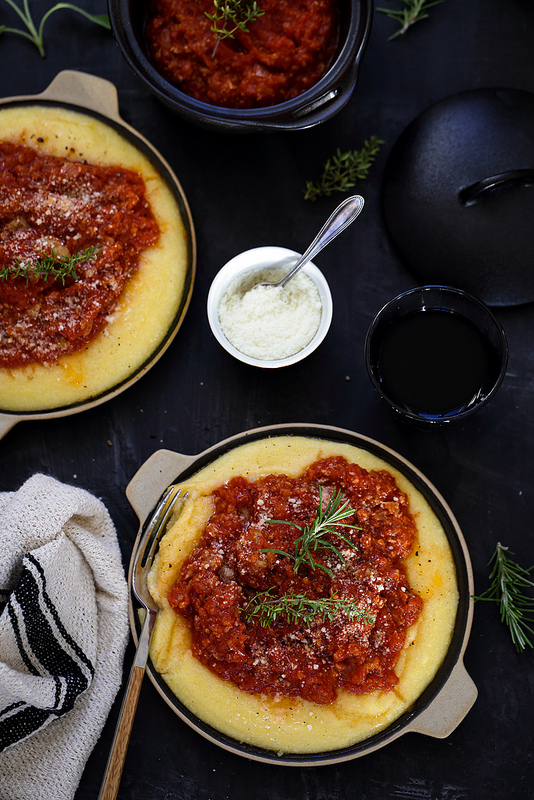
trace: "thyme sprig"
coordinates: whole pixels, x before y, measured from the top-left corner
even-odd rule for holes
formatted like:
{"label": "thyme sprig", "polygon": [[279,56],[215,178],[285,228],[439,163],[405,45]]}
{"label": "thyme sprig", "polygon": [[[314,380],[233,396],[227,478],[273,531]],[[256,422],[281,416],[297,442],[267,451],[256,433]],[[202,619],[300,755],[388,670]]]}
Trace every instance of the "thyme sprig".
{"label": "thyme sprig", "polygon": [[255,0],[213,0],[215,11],[212,13],[205,12],[206,16],[212,21],[211,32],[215,33],[217,37],[214,49],[212,53],[214,59],[220,42],[224,38],[235,38],[235,33],[239,30],[244,32],[248,32],[248,25],[256,20],[264,14],[264,12]]}
{"label": "thyme sprig", "polygon": [[335,192],[345,192],[353,188],[358,180],[362,180],[366,178],[383,142],[375,136],[371,136],[360,150],[343,151],[338,148],[335,155],[327,160],[324,166],[322,175],[317,182],[307,181],[305,190],[304,199],[314,201],[320,196],[329,196]]}
{"label": "thyme sprig", "polygon": [[400,23],[400,28],[387,39],[389,41],[405,33],[415,23],[429,17],[428,9],[445,1],[443,0],[401,0],[406,7],[397,10],[385,8],[376,8],[377,11],[385,14]]}
{"label": "thyme sprig", "polygon": [[515,554],[499,542],[488,564],[491,568],[490,575],[490,587],[481,595],[475,596],[473,600],[487,600],[499,603],[501,621],[507,625],[513,642],[518,652],[523,652],[527,647],[534,648],[534,643],[531,637],[534,636],[534,597],[527,595],[524,590],[534,590],[534,581],[531,576],[534,565],[526,570],[510,557]]}
{"label": "thyme sprig", "polygon": [[306,564],[314,570],[317,566],[333,578],[333,573],[327,566],[314,560],[312,553],[321,550],[331,551],[344,563],[346,563],[339,549],[325,537],[332,535],[342,540],[351,547],[355,548],[357,546],[337,529],[343,527],[359,530],[359,526],[342,521],[354,515],[355,511],[349,507],[349,501],[341,502],[342,498],[341,491],[334,492],[323,510],[322,487],[319,485],[319,501],[317,505],[316,516],[312,522],[303,527],[293,521],[277,520],[268,520],[269,523],[276,523],[296,527],[302,534],[294,541],[294,554],[274,548],[265,548],[260,552],[273,552],[294,560],[294,572],[297,572],[301,565]]}
{"label": "thyme sprig", "polygon": [[334,620],[339,614],[345,614],[351,622],[356,620],[372,626],[377,617],[365,610],[360,609],[354,601],[332,597],[326,598],[312,599],[303,594],[276,596],[272,594],[272,588],[262,592],[258,592],[249,599],[247,606],[244,610],[247,621],[257,620],[262,627],[271,627],[277,620],[281,616],[285,617],[289,623],[309,625],[318,617],[324,622]]}
{"label": "thyme sprig", "polygon": [[110,30],[110,22],[107,14],[99,15],[93,15],[71,3],[61,2],[57,3],[44,14],[38,27],[35,24],[29,8],[29,0],[23,0],[22,8],[18,6],[14,0],[4,0],[16,13],[25,25],[27,30],[10,27],[3,25],[0,26],[0,34],[5,33],[14,33],[27,39],[35,45],[40,53],[41,57],[45,58],[45,52],[43,35],[45,23],[52,14],[59,10],[65,9],[75,11],[93,22],[109,30]]}
{"label": "thyme sprig", "polygon": [[52,248],[51,254],[43,254],[34,262],[23,263],[16,259],[12,264],[0,268],[0,280],[6,280],[10,278],[24,278],[27,286],[31,275],[35,275],[39,278],[46,280],[50,277],[60,280],[64,286],[66,278],[71,277],[74,281],[78,279],[76,268],[80,263],[95,259],[98,251],[98,247],[92,246],[69,256],[57,256]]}

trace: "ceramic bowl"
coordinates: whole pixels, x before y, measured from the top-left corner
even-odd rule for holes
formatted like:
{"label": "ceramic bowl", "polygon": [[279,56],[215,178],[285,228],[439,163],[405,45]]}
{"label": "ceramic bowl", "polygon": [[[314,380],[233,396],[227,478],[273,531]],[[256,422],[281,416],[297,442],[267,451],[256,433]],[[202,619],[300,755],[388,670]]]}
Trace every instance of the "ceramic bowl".
{"label": "ceramic bowl", "polygon": [[305,347],[289,357],[273,360],[267,360],[251,357],[240,351],[229,341],[224,332],[219,317],[219,307],[226,290],[236,281],[243,279],[270,266],[282,268],[282,272],[287,272],[300,254],[292,250],[280,247],[259,247],[244,252],[231,259],[218,273],[212,283],[208,294],[207,311],[210,327],[216,339],[227,352],[244,363],[261,368],[273,369],[292,365],[307,357],[318,347],[327,335],[333,315],[333,305],[329,286],[322,272],[311,262],[304,266],[302,271],[311,278],[318,291],[322,307],[321,321],[315,335]]}
{"label": "ceramic bowl", "polygon": [[[387,745],[409,732],[440,738],[448,737],[466,716],[477,696],[477,689],[465,668],[463,658],[472,623],[474,586],[471,563],[465,539],[451,509],[435,487],[417,468],[398,453],[372,439],[341,428],[301,423],[290,423],[249,430],[226,439],[197,455],[185,455],[167,450],[158,450],[142,465],[127,487],[126,494],[140,521],[140,527],[130,563],[129,582],[131,587],[133,565],[141,536],[152,517],[158,500],[170,484],[181,482],[235,448],[258,439],[292,435],[350,444],[377,456],[403,474],[425,498],[443,526],[454,560],[459,593],[459,602],[455,626],[449,648],[442,663],[432,681],[410,707],[396,720],[385,729],[354,745],[331,751],[301,754],[279,753],[246,744],[221,733],[200,719],[175,696],[150,662],[147,668],[148,675],[160,696],[182,721],[210,742],[234,754],[251,760],[287,767],[305,767],[339,763],[359,758]],[[138,603],[132,590],[130,594],[130,625],[136,642],[139,635]],[[177,730],[177,743],[181,733]]]}
{"label": "ceramic bowl", "polygon": [[151,161],[167,185],[180,212],[187,244],[187,274],[175,317],[162,340],[155,342],[151,356],[122,380],[97,395],[92,395],[66,406],[46,407],[32,411],[15,411],[0,404],[0,437],[21,420],[41,420],[69,415],[87,410],[111,399],[124,391],[144,376],[170,346],[182,323],[189,306],[196,273],[196,240],[193,222],[188,203],[179,180],[161,154],[142,135],[123,120],[119,112],[117,91],[114,85],[106,80],[80,71],[66,70],[59,73],[41,94],[1,99],[0,108],[31,105],[66,108],[97,119],[116,131]]}
{"label": "ceramic bowl", "polygon": [[229,109],[199,101],[184,93],[161,76],[149,59],[143,37],[146,8],[146,3],[133,0],[108,0],[109,16],[113,33],[123,56],[140,81],[160,100],[180,116],[204,127],[225,131],[247,132],[273,129],[296,130],[311,127],[330,118],[346,105],[356,87],[360,62],[370,35],[373,7],[372,0],[340,0],[340,36],[337,54],[328,70],[315,85],[295,98],[272,106],[252,109]]}

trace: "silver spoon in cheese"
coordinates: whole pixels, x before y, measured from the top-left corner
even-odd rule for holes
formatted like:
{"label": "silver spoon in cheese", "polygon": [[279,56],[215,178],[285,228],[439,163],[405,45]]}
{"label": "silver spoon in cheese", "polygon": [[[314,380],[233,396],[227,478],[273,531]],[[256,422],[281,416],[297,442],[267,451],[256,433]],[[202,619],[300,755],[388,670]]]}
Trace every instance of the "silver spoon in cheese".
{"label": "silver spoon in cheese", "polygon": [[276,282],[261,282],[256,286],[279,286],[284,287],[300,270],[306,264],[310,261],[336,237],[350,225],[360,214],[364,205],[364,199],[357,194],[346,199],[337,207],[327,220],[304,254],[299,258],[286,275]]}

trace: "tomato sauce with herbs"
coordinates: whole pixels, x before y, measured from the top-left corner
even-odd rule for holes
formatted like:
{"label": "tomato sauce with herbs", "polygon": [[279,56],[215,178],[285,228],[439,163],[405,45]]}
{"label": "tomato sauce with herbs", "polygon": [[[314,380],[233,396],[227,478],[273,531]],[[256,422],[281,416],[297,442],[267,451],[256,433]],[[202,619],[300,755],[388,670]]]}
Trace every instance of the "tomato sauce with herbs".
{"label": "tomato sauce with herbs", "polygon": [[[103,166],[40,153],[30,147],[0,140],[0,275],[0,367],[14,368],[33,363],[52,363],[65,354],[80,350],[102,330],[115,307],[129,277],[137,270],[140,252],[158,241],[159,228],[146,198],[144,181],[138,173],[115,166]],[[76,277],[40,277],[30,268],[46,255],[65,258],[95,247],[95,257],[82,260],[74,266]],[[15,276],[9,272],[17,264],[30,267],[26,275]]]}
{"label": "tomato sauce with herbs", "polygon": [[[331,457],[315,462],[298,478],[272,474],[252,482],[238,476],[213,492],[215,508],[198,545],[183,564],[178,582],[171,589],[168,596],[171,606],[191,623],[193,656],[220,677],[234,682],[243,691],[302,698],[322,705],[334,702],[338,688],[361,694],[377,689],[388,691],[398,683],[394,668],[405,642],[407,628],[417,620],[423,600],[410,588],[402,559],[412,551],[417,533],[405,494],[400,491],[393,476],[385,470],[368,471],[339,457]],[[273,521],[278,519],[305,527],[315,519],[321,486],[323,508],[338,489],[354,514],[342,521],[356,527],[337,528],[351,543],[329,534],[327,538],[340,552],[322,548],[312,551],[315,567],[304,564],[296,569],[292,559],[271,550],[295,553],[295,540],[301,533],[295,526]],[[351,621],[343,610],[330,619],[317,616],[305,623],[280,614],[271,625],[262,625],[259,618],[246,613],[255,594],[269,590],[272,597],[303,595],[310,599],[333,598],[354,602],[365,616]]]}
{"label": "tomato sauce with herbs", "polygon": [[[261,0],[258,4],[264,14],[247,24],[247,31],[235,30],[232,37],[220,37],[211,30],[215,23],[207,15],[215,12],[214,0],[150,0],[145,36],[150,57],[160,73],[184,92],[198,100],[220,106],[234,108],[249,108],[269,106],[294,98],[317,83],[332,62],[338,42],[338,16],[336,0]],[[228,21],[227,28],[232,31],[234,25]],[[219,31],[223,24],[217,22]]]}

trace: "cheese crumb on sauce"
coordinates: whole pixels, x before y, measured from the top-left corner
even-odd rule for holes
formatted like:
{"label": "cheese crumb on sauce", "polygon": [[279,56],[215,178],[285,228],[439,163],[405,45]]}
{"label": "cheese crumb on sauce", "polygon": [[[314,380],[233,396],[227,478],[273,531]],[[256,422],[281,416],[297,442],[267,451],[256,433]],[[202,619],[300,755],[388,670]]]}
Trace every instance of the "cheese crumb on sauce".
{"label": "cheese crumb on sauce", "polygon": [[239,278],[231,284],[223,296],[219,308],[219,320],[224,334],[230,343],[247,356],[261,360],[275,361],[290,357],[305,348],[314,337],[320,325],[322,314],[322,305],[316,285],[307,274],[300,272],[284,287],[262,286],[256,284],[266,280],[275,281],[284,275],[278,270],[267,269],[254,272],[252,280],[249,272],[245,278]]}

